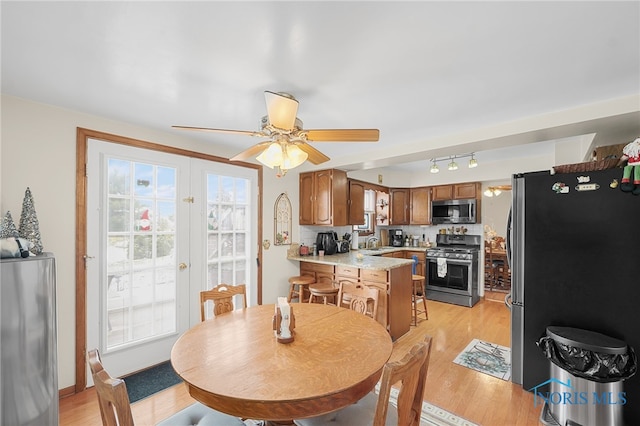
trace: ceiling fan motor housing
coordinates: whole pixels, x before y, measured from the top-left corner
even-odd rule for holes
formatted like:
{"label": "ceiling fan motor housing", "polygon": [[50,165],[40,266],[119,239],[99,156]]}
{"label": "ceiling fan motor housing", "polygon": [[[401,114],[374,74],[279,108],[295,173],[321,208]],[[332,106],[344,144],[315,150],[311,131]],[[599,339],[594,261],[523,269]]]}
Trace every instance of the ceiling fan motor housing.
{"label": "ceiling fan motor housing", "polygon": [[[261,130],[265,130],[266,127],[270,125],[267,114],[261,118],[260,122],[260,126]],[[294,131],[298,131],[302,130],[303,126],[303,122],[298,118],[296,116],[295,120],[294,127],[291,132],[291,133]]]}

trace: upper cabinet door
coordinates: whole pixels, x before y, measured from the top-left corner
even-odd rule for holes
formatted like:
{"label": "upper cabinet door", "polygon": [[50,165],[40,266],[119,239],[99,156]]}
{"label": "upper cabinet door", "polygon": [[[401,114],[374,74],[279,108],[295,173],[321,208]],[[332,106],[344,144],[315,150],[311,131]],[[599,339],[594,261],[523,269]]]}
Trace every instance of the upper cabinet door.
{"label": "upper cabinet door", "polygon": [[429,225],[431,221],[430,187],[419,187],[417,188],[412,188],[411,191],[410,216],[410,223],[417,225]]}
{"label": "upper cabinet door", "polygon": [[438,186],[434,186],[432,189],[432,201],[450,200],[453,199],[453,190],[452,185],[442,185]]}
{"label": "upper cabinet door", "polygon": [[301,173],[299,179],[299,191],[300,195],[299,206],[299,225],[313,225],[313,220],[314,190],[314,173]]}
{"label": "upper cabinet door", "polygon": [[396,225],[409,224],[409,188],[394,188],[390,190],[390,209],[391,213],[390,220],[390,225]]}
{"label": "upper cabinet door", "polygon": [[363,183],[350,180],[349,183],[349,225],[360,225],[364,224],[365,204],[365,187]]}
{"label": "upper cabinet door", "polygon": [[468,182],[470,183],[455,184],[453,187],[453,199],[474,199],[478,197],[481,190],[480,186],[481,184],[477,182]]}
{"label": "upper cabinet door", "polygon": [[332,174],[330,170],[320,171],[315,173],[315,185],[316,189],[315,206],[315,219],[314,223],[318,225],[331,225],[332,223]]}

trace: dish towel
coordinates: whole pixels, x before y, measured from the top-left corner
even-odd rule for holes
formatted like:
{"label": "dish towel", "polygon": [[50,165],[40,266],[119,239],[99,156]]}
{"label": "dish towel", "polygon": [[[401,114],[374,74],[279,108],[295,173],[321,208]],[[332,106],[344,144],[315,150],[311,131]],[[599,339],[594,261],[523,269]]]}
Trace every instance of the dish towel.
{"label": "dish towel", "polygon": [[439,278],[444,278],[447,274],[447,259],[445,258],[437,258],[437,274]]}

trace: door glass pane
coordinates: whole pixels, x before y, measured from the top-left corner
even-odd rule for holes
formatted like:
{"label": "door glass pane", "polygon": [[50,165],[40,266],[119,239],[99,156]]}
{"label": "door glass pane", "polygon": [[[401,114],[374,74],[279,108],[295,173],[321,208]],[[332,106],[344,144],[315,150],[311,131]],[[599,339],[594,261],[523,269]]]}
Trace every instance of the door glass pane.
{"label": "door glass pane", "polygon": [[153,339],[176,331],[176,266],[175,249],[176,239],[177,173],[175,168],[166,167],[120,159],[110,158],[107,162],[108,166],[107,233],[107,272],[106,307],[104,318],[107,350]]}
{"label": "door glass pane", "polygon": [[206,287],[210,288],[222,283],[233,285],[247,284],[248,271],[250,270],[248,245],[250,228],[248,221],[248,215],[250,198],[250,180],[243,178],[210,174],[207,177],[207,251],[207,273],[208,281]]}

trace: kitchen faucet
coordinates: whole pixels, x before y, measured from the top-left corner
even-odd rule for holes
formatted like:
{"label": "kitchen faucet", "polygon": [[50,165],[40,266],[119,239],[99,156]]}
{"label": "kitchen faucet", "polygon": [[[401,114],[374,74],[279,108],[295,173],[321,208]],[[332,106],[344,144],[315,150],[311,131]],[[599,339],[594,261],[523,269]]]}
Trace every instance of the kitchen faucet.
{"label": "kitchen faucet", "polygon": [[367,238],[365,248],[370,248],[370,242],[372,242],[372,241],[377,243],[378,242],[378,238],[374,236],[371,236]]}

